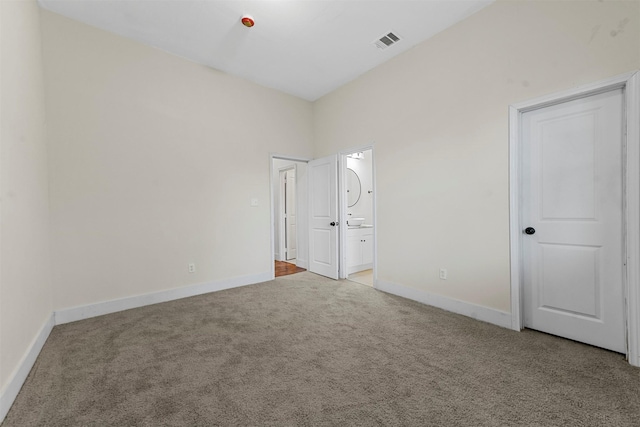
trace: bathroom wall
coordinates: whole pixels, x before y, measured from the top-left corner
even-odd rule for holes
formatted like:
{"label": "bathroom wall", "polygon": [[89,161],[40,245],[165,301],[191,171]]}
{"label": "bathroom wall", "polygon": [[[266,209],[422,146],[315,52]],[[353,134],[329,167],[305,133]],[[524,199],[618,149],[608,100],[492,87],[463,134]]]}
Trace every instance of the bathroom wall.
{"label": "bathroom wall", "polygon": [[373,165],[372,150],[367,150],[363,152],[365,158],[361,159],[347,157],[347,168],[353,169],[357,174],[361,183],[361,193],[360,198],[354,206],[347,208],[348,217],[365,217],[364,224],[373,225]]}

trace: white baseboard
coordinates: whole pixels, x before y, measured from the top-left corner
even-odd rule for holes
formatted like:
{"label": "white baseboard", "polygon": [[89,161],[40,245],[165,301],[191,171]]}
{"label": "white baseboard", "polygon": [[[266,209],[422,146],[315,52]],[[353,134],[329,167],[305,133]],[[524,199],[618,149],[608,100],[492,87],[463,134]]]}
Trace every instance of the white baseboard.
{"label": "white baseboard", "polygon": [[296,261],[296,266],[301,268],[308,269],[308,261],[304,259],[301,259],[297,258]]}
{"label": "white baseboard", "polygon": [[511,313],[506,312],[462,301],[432,293],[378,279],[375,288],[382,291],[416,301],[475,319],[506,328],[511,329],[512,319]]}
{"label": "white baseboard", "polygon": [[55,319],[52,313],[46,321],[32,342],[28,350],[21,360],[5,388],[0,395],[0,423],[2,423],[22,387],[40,352],[51,332],[53,328]]}
{"label": "white baseboard", "polygon": [[87,305],[60,310],[55,312],[55,324],[58,325],[112,313],[125,310],[184,298],[208,293],[272,280],[272,272],[266,272],[258,274],[219,280],[211,282],[178,288],[157,292]]}

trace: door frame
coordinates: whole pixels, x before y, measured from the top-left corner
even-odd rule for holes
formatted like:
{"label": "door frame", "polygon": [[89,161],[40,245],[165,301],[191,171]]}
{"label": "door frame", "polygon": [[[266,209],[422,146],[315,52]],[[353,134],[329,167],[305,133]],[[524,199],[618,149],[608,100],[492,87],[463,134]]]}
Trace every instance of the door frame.
{"label": "door frame", "polygon": [[[274,187],[276,183],[273,177],[274,173],[274,160],[285,160],[295,162],[308,163],[311,159],[307,158],[273,153],[269,153],[269,166],[270,210],[270,242],[271,252],[270,259],[271,269],[270,267],[271,280],[275,279],[275,223],[276,219],[274,195],[276,190]],[[296,185],[296,200],[297,208],[299,207],[300,199],[298,196],[300,190],[299,185]],[[308,182],[305,190],[308,195]],[[296,173],[296,175],[296,181],[298,178]]]}
{"label": "door frame", "polygon": [[377,196],[376,185],[375,141],[369,144],[345,150],[339,152],[338,161],[338,205],[340,222],[339,235],[339,279],[346,279],[348,275],[347,272],[347,218],[346,181],[347,157],[350,154],[363,151],[371,150],[372,154],[372,188],[373,194],[372,201],[373,215],[372,219],[373,225],[373,287],[377,288],[378,267],[377,258],[377,207],[376,196]]}
{"label": "door frame", "polygon": [[625,298],[625,312],[627,347],[627,359],[631,365],[640,366],[640,121],[636,118],[640,117],[640,72],[634,71],[604,80],[509,106],[509,192],[510,220],[510,261],[512,330],[523,330],[523,291],[522,226],[521,220],[522,176],[521,124],[523,113],[577,99],[617,89],[623,89],[625,102],[623,120],[625,124],[623,147],[624,156],[623,173],[623,215],[626,267],[623,273],[623,291]]}
{"label": "door frame", "polygon": [[[292,170],[294,171],[297,180],[297,164],[292,164],[294,165],[284,167],[279,169],[279,179],[278,188],[279,194],[278,213],[277,218],[279,226],[278,252],[280,256],[280,261],[287,261],[286,255],[283,255],[287,248],[286,245],[286,232],[285,227],[286,225],[284,216],[285,212],[285,200],[283,196],[285,189],[283,178],[283,173]],[[297,211],[298,204],[297,189],[297,181],[295,190],[296,194],[296,198],[295,202]],[[296,248],[298,238],[296,234]]]}

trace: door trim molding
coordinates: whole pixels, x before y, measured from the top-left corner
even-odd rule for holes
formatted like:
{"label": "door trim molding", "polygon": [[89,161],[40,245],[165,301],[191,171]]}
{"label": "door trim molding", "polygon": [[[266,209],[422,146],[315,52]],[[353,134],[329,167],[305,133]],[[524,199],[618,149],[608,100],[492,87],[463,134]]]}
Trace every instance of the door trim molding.
{"label": "door trim molding", "polygon": [[640,366],[640,119],[640,72],[634,71],[586,85],[509,106],[509,169],[510,245],[511,309],[511,329],[520,331],[523,327],[523,313],[522,228],[520,206],[522,191],[520,187],[521,181],[521,122],[523,113],[561,103],[616,89],[624,89],[625,109],[624,117],[626,138],[623,142],[625,151],[624,201],[623,205],[625,229],[626,255],[626,280],[624,284],[627,337],[627,357],[631,365]]}

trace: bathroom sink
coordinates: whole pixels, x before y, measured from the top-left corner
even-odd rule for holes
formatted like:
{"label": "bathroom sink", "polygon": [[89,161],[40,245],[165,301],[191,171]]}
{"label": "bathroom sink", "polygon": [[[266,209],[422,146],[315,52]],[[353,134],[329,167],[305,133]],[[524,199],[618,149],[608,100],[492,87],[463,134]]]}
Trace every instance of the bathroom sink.
{"label": "bathroom sink", "polygon": [[349,218],[347,221],[347,225],[350,226],[360,226],[364,223],[365,219],[366,218],[355,217],[357,218]]}

